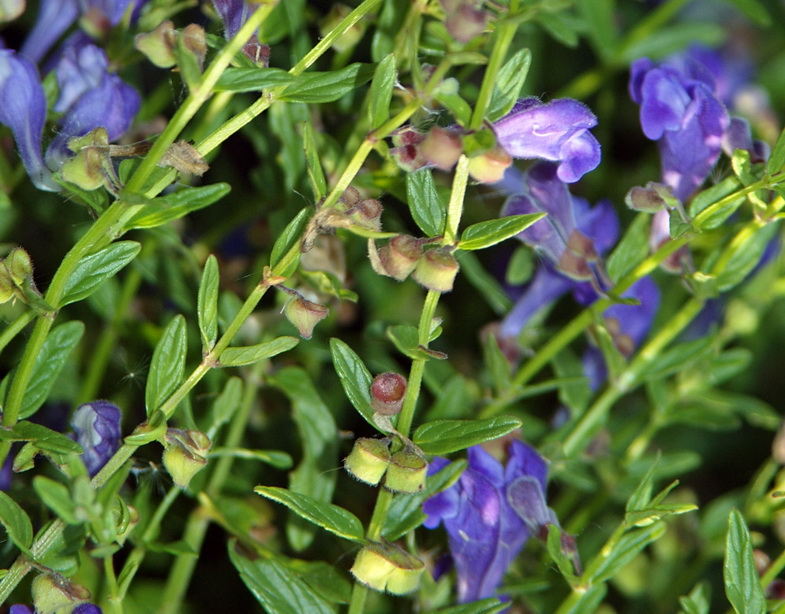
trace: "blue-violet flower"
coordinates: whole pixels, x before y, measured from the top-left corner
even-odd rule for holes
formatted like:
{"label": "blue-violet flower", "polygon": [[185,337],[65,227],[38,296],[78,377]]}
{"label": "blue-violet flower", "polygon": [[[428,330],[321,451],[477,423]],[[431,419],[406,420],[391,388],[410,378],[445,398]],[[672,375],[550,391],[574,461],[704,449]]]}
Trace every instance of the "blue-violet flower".
{"label": "blue-violet flower", "polygon": [[[510,445],[506,467],[477,445],[468,450],[468,467],[453,486],[425,501],[423,511],[429,516],[423,525],[432,529],[443,523],[449,537],[450,550],[457,572],[459,601],[463,603],[493,596],[500,585],[506,570],[522,549],[531,534],[538,535],[542,527],[551,523],[558,524],[555,514],[545,504],[547,463],[535,450],[521,441],[515,440]],[[428,473],[434,473],[448,464],[446,459],[434,458]]]}
{"label": "blue-violet flower", "polygon": [[78,406],[72,418],[71,425],[74,430],[76,441],[84,448],[83,459],[91,477],[99,471],[120,447],[121,433],[120,425],[122,414],[120,408],[108,401],[100,400]]}

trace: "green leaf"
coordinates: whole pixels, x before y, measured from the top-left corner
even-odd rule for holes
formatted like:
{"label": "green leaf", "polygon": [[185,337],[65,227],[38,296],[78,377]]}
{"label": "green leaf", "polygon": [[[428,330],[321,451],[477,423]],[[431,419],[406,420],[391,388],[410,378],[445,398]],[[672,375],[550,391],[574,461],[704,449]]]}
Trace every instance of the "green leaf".
{"label": "green leaf", "polygon": [[421,525],[427,517],[422,510],[422,504],[425,500],[449,487],[457,480],[468,465],[467,460],[459,460],[451,463],[433,475],[427,476],[425,488],[418,493],[394,498],[387,513],[382,531],[383,536],[390,541],[395,541]]}
{"label": "green leaf", "polygon": [[366,421],[373,426],[376,430],[380,430],[373,420],[373,411],[371,407],[370,387],[373,379],[370,373],[358,355],[344,342],[336,338],[330,338],[330,347],[333,364],[346,395],[350,402]]}
{"label": "green leaf", "polygon": [[583,614],[592,613],[596,611],[604,600],[607,590],[607,586],[603,583],[595,584],[581,594],[578,600],[569,604],[569,608],[560,610],[560,614]]}
{"label": "green leaf", "polygon": [[215,91],[247,92],[252,91],[260,91],[264,89],[291,84],[296,80],[295,76],[284,70],[276,68],[240,68],[228,67],[221,75],[214,87]]}
{"label": "green leaf", "polygon": [[587,27],[589,39],[595,51],[601,58],[608,60],[615,55],[618,41],[618,31],[615,10],[615,2],[611,0],[577,0],[576,5]]}
{"label": "green leaf", "polygon": [[217,259],[211,254],[206,260],[198,291],[197,311],[198,323],[201,335],[203,353],[209,352],[215,344],[217,336],[218,324],[218,311],[219,271]]}
{"label": "green leaf", "polygon": [[771,24],[771,17],[765,5],[758,0],[726,0],[736,7],[751,20],[761,26],[766,27]]}
{"label": "green leaf", "polygon": [[[434,99],[450,112],[456,121],[460,126],[465,127],[471,122],[472,108],[458,93],[456,88],[448,88],[442,87],[435,92]],[[447,78],[443,83],[450,82]]]}
{"label": "green leaf", "polygon": [[689,595],[680,597],[679,601],[681,608],[680,614],[709,614],[710,610],[710,585],[705,581],[698,583]]}
{"label": "green leaf", "polygon": [[760,578],[757,572],[749,530],[739,510],[733,509],[730,513],[726,544],[726,550],[723,569],[723,573],[726,596],[737,613],[744,614],[762,614],[767,611],[765,598],[760,583]]}
{"label": "green leaf", "polygon": [[72,495],[68,487],[62,484],[44,476],[36,476],[33,480],[33,486],[41,501],[66,523],[74,525],[82,522],[77,515],[77,506],[73,500]]}
{"label": "green leaf", "polygon": [[[275,374],[269,381],[283,392],[292,402],[293,417],[298,430],[302,448],[301,463],[290,474],[289,489],[293,492],[307,495],[317,501],[329,503],[333,495],[337,478],[338,456],[338,430],[331,412],[322,400],[310,377],[303,369],[295,367],[286,367]],[[298,517],[287,523],[286,532],[291,545],[297,552],[309,546],[315,536],[315,528]]]}
{"label": "green leaf", "polygon": [[735,250],[723,270],[717,277],[718,288],[720,292],[725,292],[743,281],[759,263],[767,247],[778,229],[777,224],[770,223],[758,229],[739,246]]}
{"label": "green leaf", "polygon": [[[699,193],[691,202],[689,210],[690,216],[694,217],[709,206],[719,202],[742,187],[739,181],[734,175],[729,177]],[[724,203],[722,207],[715,211],[701,224],[701,228],[706,229],[716,228],[726,221],[738,208],[745,201],[746,197],[742,196]]]}
{"label": "green leaf", "polygon": [[474,224],[465,229],[461,236],[458,247],[463,250],[474,250],[483,249],[499,243],[518,234],[545,216],[545,213],[536,213],[532,214],[516,215],[503,217]]}
{"label": "green leaf", "polygon": [[301,75],[281,93],[280,99],[290,102],[311,103],[322,103],[335,101],[369,81],[373,75],[373,65],[355,63],[337,71],[323,72],[309,72]]}
{"label": "green leaf", "polygon": [[504,611],[509,608],[510,603],[502,603],[496,598],[488,598],[465,604],[435,610],[430,614],[497,614]]}
{"label": "green leaf", "polygon": [[29,518],[22,508],[9,496],[4,492],[0,491],[0,523],[5,529],[10,539],[21,551],[29,556],[32,556],[29,549],[32,544],[33,536],[33,531],[32,524]]}
{"label": "green leaf", "polygon": [[446,454],[467,448],[486,441],[500,437],[520,427],[522,423],[519,419],[508,416],[499,416],[492,418],[477,420],[440,420],[427,423],[419,427],[414,433],[413,440],[422,450],[426,454]]}
{"label": "green leaf", "polygon": [[226,348],[221,354],[220,359],[221,366],[228,367],[247,365],[272,356],[288,351],[293,348],[299,343],[299,339],[289,336],[282,336],[267,342],[262,343],[251,346],[235,347]]}
{"label": "green leaf", "polygon": [[217,448],[210,451],[210,457],[226,457],[247,459],[260,461],[270,465],[276,469],[285,470],[292,468],[294,463],[292,457],[288,454],[284,452],[276,450],[253,450],[242,448]]}
{"label": "green leaf", "polygon": [[112,244],[103,249],[80,260],[64,287],[63,296],[59,303],[59,307],[84,299],[98,289],[99,286],[113,276],[135,258],[142,246],[138,243],[131,241],[121,241]]}
{"label": "green leaf", "polygon": [[495,277],[485,269],[476,255],[471,252],[463,251],[458,251],[455,255],[460,265],[460,270],[465,279],[478,291],[479,295],[499,317],[509,312],[513,304],[509,296]]}
{"label": "green leaf", "polygon": [[47,398],[52,387],[63,369],[70,354],[79,342],[84,332],[84,325],[76,320],[58,326],[50,332],[35,362],[20,408],[19,418],[24,419],[34,414],[41,406]]}
{"label": "green leaf", "polygon": [[561,574],[570,585],[574,587],[579,583],[579,578],[575,575],[573,563],[566,555],[562,547],[562,530],[558,525],[554,524],[547,525],[548,533],[546,542],[549,555],[552,561],[555,562]]}
{"label": "green leaf", "polygon": [[[213,403],[211,407],[211,411],[212,423],[209,429],[212,433],[216,432],[221,426],[229,421],[239,407],[242,399],[243,389],[243,382],[239,377],[233,376],[227,380],[223,390]],[[211,439],[214,439],[211,433]]]}
{"label": "green leaf", "polygon": [[164,330],[153,353],[146,385],[145,402],[148,417],[166,401],[179,385],[184,373],[187,346],[186,341],[186,329],[184,316],[178,315],[170,321]]}
{"label": "green leaf", "polygon": [[651,493],[653,485],[653,481],[659,462],[659,454],[654,463],[651,465],[646,474],[640,481],[635,490],[629,498],[626,504],[625,510],[627,513],[644,509],[648,506],[651,500]]}
{"label": "green leaf", "polygon": [[635,218],[614,250],[607,261],[607,271],[609,276],[614,282],[618,282],[624,275],[630,271],[648,256],[648,238],[651,215],[644,213],[639,213]]}
{"label": "green leaf", "polygon": [[557,354],[552,361],[556,374],[560,380],[565,380],[559,387],[559,400],[572,411],[572,415],[582,415],[593,395],[588,379],[585,374],[583,364],[569,347]]}
{"label": "green leaf", "polygon": [[645,380],[665,377],[683,369],[711,352],[714,339],[712,335],[691,341],[679,343],[668,350],[661,352],[656,358],[652,359],[642,376]]}
{"label": "green leaf", "polygon": [[783,172],[785,164],[785,128],[778,137],[767,163],[767,173],[770,175],[776,175]]}
{"label": "green leaf", "polygon": [[371,85],[369,96],[369,119],[370,129],[373,130],[382,125],[389,117],[389,110],[393,89],[397,80],[396,59],[394,54],[390,53],[383,58],[377,65]]}
{"label": "green leaf", "polygon": [[324,174],[316,142],[313,124],[309,117],[309,121],[300,123],[307,171],[315,201],[319,201],[327,194],[328,188]]}
{"label": "green leaf", "polygon": [[[65,434],[55,431],[41,425],[25,421],[19,421],[10,432],[16,441],[30,441],[38,448],[43,451],[58,454],[83,454],[83,449],[79,444]],[[0,439],[5,438],[0,435]]]}
{"label": "green leaf", "polygon": [[506,115],[512,108],[519,97],[521,89],[526,79],[531,62],[531,52],[524,47],[517,52],[502,66],[497,76],[487,114],[489,121],[495,121]]}
{"label": "green leaf", "polygon": [[298,245],[310,217],[311,213],[310,208],[303,208],[287,226],[281,234],[276,240],[273,246],[270,257],[270,266],[273,270],[274,274],[286,277],[290,276],[296,268],[299,260],[299,253],[285,269],[281,269],[277,268],[286,254]]}
{"label": "green leaf", "polygon": [[395,325],[387,328],[386,333],[387,337],[391,340],[399,351],[408,357],[414,360],[426,360],[433,359],[442,360],[447,358],[446,354],[422,346],[419,342],[419,335],[418,331],[414,326],[408,325]]}
{"label": "green leaf", "polygon": [[541,11],[536,14],[536,22],[541,26],[557,41],[563,45],[572,48],[576,47],[579,41],[578,30],[581,24],[577,20],[571,19],[567,16],[565,11],[559,11],[553,12]]}
{"label": "green leaf", "polygon": [[[603,582],[612,578],[623,568],[631,562],[644,548],[664,535],[666,528],[665,523],[658,522],[648,526],[628,532],[620,538],[611,552],[606,554],[603,550],[595,556],[604,558],[602,562],[596,569],[589,579],[592,584]],[[586,569],[593,569],[591,562]]]}
{"label": "green leaf", "polygon": [[231,186],[226,183],[219,183],[206,186],[183,188],[172,194],[154,199],[151,203],[143,207],[125,226],[125,230],[151,228],[157,227],[174,220],[179,219],[194,211],[202,209],[216,202],[229,193]]}
{"label": "green leaf", "polygon": [[655,60],[660,59],[684,49],[690,45],[699,44],[712,47],[722,42],[727,34],[721,25],[706,22],[691,21],[683,23],[671,23],[665,28],[659,29],[643,39],[636,41],[625,47],[621,55],[620,62],[629,63],[641,57],[648,57]]}
{"label": "green leaf", "polygon": [[407,201],[410,211],[415,222],[424,233],[430,237],[442,234],[446,219],[446,210],[437,191],[430,169],[423,169],[406,174]]}
{"label": "green leaf", "polygon": [[363,526],[359,519],[352,513],[336,505],[316,500],[311,497],[282,488],[258,486],[254,488],[254,492],[284,505],[301,517],[340,537],[361,543],[365,543]]}
{"label": "green leaf", "polygon": [[235,541],[230,541],[228,546],[230,560],[238,571],[242,580],[266,612],[278,614],[335,614],[334,607],[276,559],[268,559],[258,558],[252,561],[243,557],[235,551]]}

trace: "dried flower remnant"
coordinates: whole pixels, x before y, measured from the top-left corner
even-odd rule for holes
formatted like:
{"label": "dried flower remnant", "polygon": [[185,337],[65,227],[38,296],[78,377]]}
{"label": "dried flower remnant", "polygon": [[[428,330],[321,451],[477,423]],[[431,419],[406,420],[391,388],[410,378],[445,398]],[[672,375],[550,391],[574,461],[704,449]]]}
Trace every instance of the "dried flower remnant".
{"label": "dried flower remnant", "polygon": [[370,388],[371,402],[371,407],[373,411],[389,416],[398,414],[401,410],[406,392],[407,384],[406,378],[397,373],[387,372],[377,375],[373,380]]}

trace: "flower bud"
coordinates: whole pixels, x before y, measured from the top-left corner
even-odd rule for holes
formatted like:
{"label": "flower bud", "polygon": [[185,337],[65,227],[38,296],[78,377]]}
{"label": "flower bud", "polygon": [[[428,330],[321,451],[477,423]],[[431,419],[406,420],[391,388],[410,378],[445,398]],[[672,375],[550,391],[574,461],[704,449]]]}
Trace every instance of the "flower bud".
{"label": "flower bud", "polygon": [[456,2],[453,0],[446,2],[443,0],[443,4],[447,5],[451,5],[451,9],[446,10],[447,16],[445,20],[445,27],[455,40],[462,43],[466,43],[483,32],[487,25],[489,18],[489,14],[485,11],[474,7],[467,3],[462,3],[459,7],[455,7]]}
{"label": "flower bud", "polygon": [[393,143],[395,147],[391,148],[389,152],[400,168],[406,171],[411,172],[419,169],[427,165],[427,161],[420,150],[420,145],[425,138],[425,135],[416,129],[407,126],[398,130],[392,136]]}
{"label": "flower bud", "polygon": [[424,568],[423,562],[407,552],[391,544],[372,543],[362,549],[358,554],[350,571],[360,583],[379,591],[386,590],[390,593],[400,595],[410,593],[418,588]]}
{"label": "flower bud", "polygon": [[0,23],[10,22],[21,16],[24,12],[26,5],[25,0],[6,0],[0,3]]}
{"label": "flower bud", "polygon": [[34,606],[37,614],[53,614],[64,609],[66,611],[78,603],[90,600],[91,594],[86,588],[70,582],[66,577],[56,573],[41,573],[33,580],[31,589]]}
{"label": "flower bud", "polygon": [[4,262],[0,262],[0,304],[4,303],[12,299],[16,294],[16,285],[13,280],[9,270]]}
{"label": "flower bud", "polygon": [[185,50],[187,50],[194,58],[201,72],[203,67],[207,49],[205,30],[200,25],[191,23],[180,31],[180,39]]}
{"label": "flower bud", "polygon": [[421,242],[417,239],[408,235],[398,235],[390,240],[385,246],[378,250],[379,269],[374,265],[374,270],[380,274],[395,278],[399,281],[406,279],[414,270],[423,253]]}
{"label": "flower bud", "polygon": [[505,150],[500,147],[496,147],[491,150],[479,155],[470,158],[468,166],[468,171],[470,176],[477,181],[483,183],[496,183],[502,179],[507,168],[511,166],[512,162],[512,158]]}
{"label": "flower bud", "polygon": [[401,410],[406,391],[407,383],[406,378],[398,374],[390,372],[386,372],[376,376],[373,380],[370,388],[371,400],[371,408],[376,412],[385,415],[397,415]]}
{"label": "flower bud", "polygon": [[156,29],[148,33],[138,34],[135,38],[134,44],[135,48],[145,55],[154,65],[163,68],[170,68],[176,64],[176,59],[174,51],[176,43],[176,33],[173,22],[169,19],[160,24]]}
{"label": "flower bud", "polygon": [[176,485],[186,489],[192,477],[207,465],[206,454],[212,444],[209,439],[203,432],[170,428],[166,431],[163,458],[163,463]]}
{"label": "flower bud", "polygon": [[424,156],[428,163],[442,170],[449,171],[454,167],[463,151],[463,144],[459,135],[450,130],[439,127],[433,127],[420,146],[420,152]]}
{"label": "flower bud", "polygon": [[416,493],[422,491],[425,485],[428,464],[417,452],[406,448],[392,455],[385,479],[384,487],[392,492],[407,493]]}
{"label": "flower bud", "polygon": [[341,196],[340,199],[348,208],[352,208],[361,200],[361,196],[359,191],[355,188],[351,186],[348,186]]}
{"label": "flower bud", "polygon": [[672,209],[680,205],[679,201],[673,195],[671,190],[668,186],[658,183],[652,182],[648,182],[645,187],[637,186],[631,188],[625,197],[625,204],[632,209],[638,211],[653,213],[663,209]]}
{"label": "flower bud", "polygon": [[26,280],[32,277],[33,273],[33,267],[31,259],[29,255],[23,248],[17,247],[12,250],[5,259],[5,264],[14,283],[18,286],[22,286]]}
{"label": "flower bud", "polygon": [[344,462],[344,466],[349,473],[360,481],[373,485],[378,484],[388,467],[391,456],[388,448],[389,440],[381,439],[361,438],[356,440],[353,449]]}
{"label": "flower bud", "polygon": [[303,338],[308,339],[312,337],[314,326],[329,315],[329,309],[325,306],[309,301],[299,296],[285,303],[283,311],[286,318],[297,328],[299,333]]}
{"label": "flower bud", "polygon": [[427,289],[444,293],[452,290],[455,277],[460,269],[457,261],[450,251],[443,248],[436,248],[427,251],[417,263],[412,275],[415,280]]}

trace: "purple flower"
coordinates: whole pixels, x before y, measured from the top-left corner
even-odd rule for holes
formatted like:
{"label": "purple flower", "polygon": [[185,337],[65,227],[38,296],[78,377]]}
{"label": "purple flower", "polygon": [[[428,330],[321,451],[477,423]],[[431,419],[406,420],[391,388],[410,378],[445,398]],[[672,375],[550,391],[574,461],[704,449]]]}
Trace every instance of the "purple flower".
{"label": "purple flower", "polygon": [[13,50],[0,48],[0,123],[8,126],[13,134],[24,165],[33,182],[39,189],[53,191],[57,189],[49,171],[44,164],[41,152],[43,127],[46,117],[46,98],[37,70],[29,60],[16,54]]}
{"label": "purple flower", "polygon": [[86,16],[103,30],[118,24],[130,6],[133,6],[130,20],[135,21],[138,17],[141,9],[147,0],[42,0],[37,20],[20,53],[37,64],[43,59],[54,44],[74,23],[80,15]]}
{"label": "purple flower", "polygon": [[67,146],[68,139],[86,134],[97,127],[105,127],[110,141],[117,139],[127,131],[140,107],[141,101],[139,93],[131,86],[122,81],[116,74],[108,72],[108,61],[104,51],[92,44],[76,44],[65,47],[56,67],[60,96],[55,106],[55,110],[64,114],[61,120],[61,130],[49,146],[46,156],[47,166],[57,170],[71,153]]}
{"label": "purple flower", "polygon": [[[226,40],[233,38],[254,11],[245,0],[213,0],[213,5],[224,23]],[[267,66],[269,59],[270,51],[269,46],[260,43],[255,33],[242,49],[243,54],[259,65]]]}
{"label": "purple flower", "polygon": [[722,139],[730,123],[728,112],[717,94],[714,78],[707,68],[693,58],[680,58],[657,66],[648,58],[641,58],[632,64],[629,91],[633,100],[640,105],[640,118],[643,131],[647,138],[658,141],[661,157],[663,182],[672,188],[674,195],[683,202],[701,185],[713,168],[721,152]]}
{"label": "purple flower", "polygon": [[[503,466],[478,445],[468,449],[468,467],[457,482],[448,489],[428,499],[422,509],[429,516],[423,525],[432,529],[443,523],[449,537],[449,545],[457,573],[459,602],[463,603],[493,596],[501,583],[506,570],[521,550],[531,534],[538,534],[541,528],[550,523],[558,524],[554,514],[545,503],[547,464],[532,447],[515,439],[510,446],[507,464]],[[437,458],[432,461],[429,473],[434,473],[449,463],[446,459]]]}
{"label": "purple flower", "polygon": [[82,447],[84,451],[82,456],[91,478],[99,471],[120,447],[121,433],[120,425],[122,414],[120,408],[108,401],[100,400],[78,406],[72,418],[71,425],[75,432],[75,439]]}
{"label": "purple flower", "polygon": [[30,607],[25,605],[19,604],[11,605],[9,614],[35,614],[35,611]]}
{"label": "purple flower", "polygon": [[558,99],[545,104],[534,98],[526,98],[518,101],[508,115],[494,123],[493,128],[499,145],[513,158],[546,160],[558,163],[557,174],[560,180],[570,183],[577,181],[581,176],[597,167],[601,157],[600,144],[588,130],[597,125],[597,118],[586,106],[572,99]]}
{"label": "purple flower", "polygon": [[102,614],[101,608],[93,604],[87,603],[82,603],[74,608],[70,614]]}

